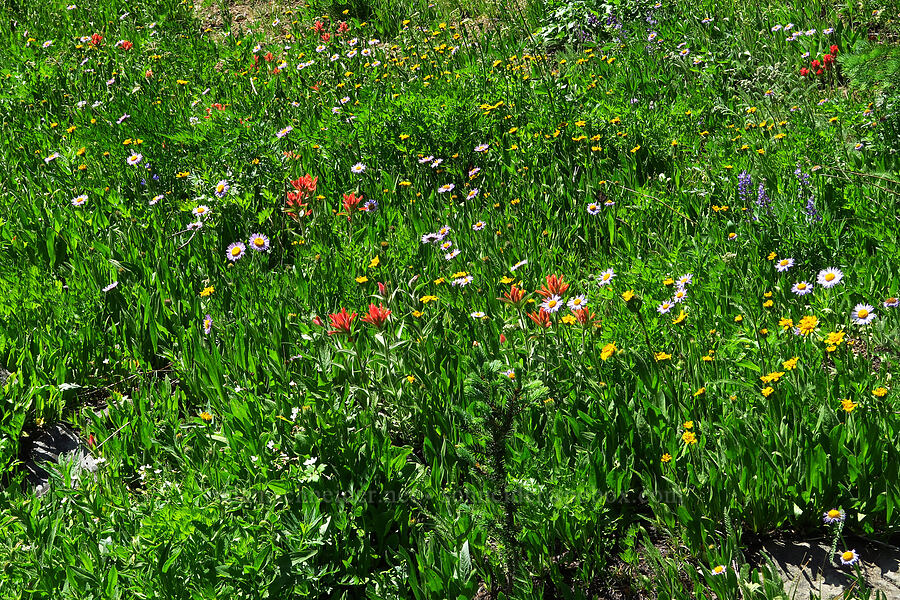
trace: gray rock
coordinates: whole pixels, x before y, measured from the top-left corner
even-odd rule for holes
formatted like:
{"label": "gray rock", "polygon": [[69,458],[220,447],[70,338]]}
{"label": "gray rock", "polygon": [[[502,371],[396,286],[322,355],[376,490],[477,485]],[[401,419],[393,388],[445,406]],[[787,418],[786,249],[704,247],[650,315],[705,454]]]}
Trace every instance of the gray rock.
{"label": "gray rock", "polygon": [[[786,542],[778,540],[769,542],[763,546],[762,552],[771,558],[783,581],[786,595],[790,600],[808,600],[815,597],[824,600],[847,597],[847,593],[858,594],[860,586],[857,582],[856,572],[853,567],[836,564],[836,556],[829,556],[830,545],[817,542]],[[853,547],[860,556],[859,566],[863,581],[861,583],[872,592],[872,599],[877,598],[876,593],[881,593],[888,600],[900,600],[900,548],[884,545],[867,544]]]}
{"label": "gray rock", "polygon": [[20,443],[20,458],[27,482],[34,488],[36,496],[42,496],[49,488],[50,475],[45,466],[50,463],[72,462],[71,477],[75,485],[84,469],[94,473],[100,465],[84,445],[75,430],[65,423],[59,423],[42,428],[35,437],[23,437]]}

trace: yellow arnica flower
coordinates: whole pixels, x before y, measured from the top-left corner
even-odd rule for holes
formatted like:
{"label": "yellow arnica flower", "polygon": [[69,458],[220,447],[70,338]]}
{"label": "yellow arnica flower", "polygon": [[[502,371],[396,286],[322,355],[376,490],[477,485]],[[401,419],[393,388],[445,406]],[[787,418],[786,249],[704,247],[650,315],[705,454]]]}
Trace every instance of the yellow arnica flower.
{"label": "yellow arnica flower", "polygon": [[886,388],[882,387],[878,387],[878,388],[873,389],[872,393],[877,397],[885,397],[888,391]]}
{"label": "yellow arnica flower", "polygon": [[793,327],[793,323],[792,319],[787,318],[783,318],[781,319],[780,319],[778,324],[783,330],[787,330]]}
{"label": "yellow arnica flower", "polygon": [[378,267],[380,263],[380,258],[377,256],[370,261],[369,266],[370,269]]}
{"label": "yellow arnica flower", "polygon": [[687,445],[692,445],[697,443],[697,438],[694,433],[690,431],[686,431],[681,435],[683,442]]}
{"label": "yellow arnica flower", "polygon": [[438,297],[431,295],[425,295],[427,296],[423,296],[420,300],[423,304],[426,304],[430,302],[438,300]]}
{"label": "yellow arnica flower", "polygon": [[780,378],[784,375],[784,372],[772,372],[768,374],[759,378],[765,383],[778,382]]}
{"label": "yellow arnica flower", "polygon": [[673,324],[679,324],[685,321],[687,315],[685,311],[682,310],[678,316],[674,319],[672,320]]}
{"label": "yellow arnica flower", "polygon": [[831,346],[839,346],[843,341],[845,334],[844,332],[830,332],[826,337],[824,341],[826,345]]}
{"label": "yellow arnica flower", "polygon": [[632,290],[628,290],[624,292],[623,292],[621,296],[622,296],[623,300],[627,302],[630,302],[634,296],[634,291]]}
{"label": "yellow arnica flower", "polygon": [[199,414],[199,416],[202,420],[206,422],[210,422],[213,418],[211,414],[205,411],[204,411]]}
{"label": "yellow arnica flower", "polygon": [[214,287],[210,286],[208,286],[203,289],[200,293],[201,298],[202,297],[207,297],[211,295],[214,291]]}
{"label": "yellow arnica flower", "polygon": [[405,378],[408,382],[409,383],[413,383],[415,382],[415,378],[413,375],[409,375]]}
{"label": "yellow arnica flower", "polygon": [[693,421],[687,421],[683,423],[683,428],[687,430],[689,430],[693,429]]}
{"label": "yellow arnica flower", "polygon": [[561,318],[561,322],[571,325],[576,323],[577,321],[576,317],[571,314],[568,314]]}
{"label": "yellow arnica flower", "polygon": [[355,279],[357,283],[361,283],[360,284],[364,283],[368,281],[368,278],[365,276],[360,276]]}
{"label": "yellow arnica flower", "polygon": [[818,319],[814,316],[805,316],[799,321],[798,326],[799,332],[803,335],[808,335],[814,331],[818,324]]}
{"label": "yellow arnica flower", "polygon": [[616,351],[616,347],[614,342],[606,344],[601,351],[601,359],[605,361],[609,359]]}
{"label": "yellow arnica flower", "polygon": [[671,359],[672,355],[661,351],[662,352],[656,352],[655,355],[655,359],[658,361],[663,361]]}
{"label": "yellow arnica flower", "polygon": [[672,460],[672,456],[668,453],[664,453],[661,458],[661,462],[666,463],[670,462]]}
{"label": "yellow arnica flower", "polygon": [[705,394],[706,389],[705,387],[701,387],[693,394],[695,398],[702,395]]}
{"label": "yellow arnica flower", "polygon": [[761,393],[764,395],[762,396],[768,397],[774,392],[774,388],[771,387],[771,386],[767,386],[769,387],[764,388]]}
{"label": "yellow arnica flower", "polygon": [[858,404],[849,399],[843,399],[841,402],[843,410],[848,413],[852,412],[858,405]]}
{"label": "yellow arnica flower", "polygon": [[798,357],[792,357],[782,363],[783,368],[788,371],[793,370],[796,366],[798,361]]}

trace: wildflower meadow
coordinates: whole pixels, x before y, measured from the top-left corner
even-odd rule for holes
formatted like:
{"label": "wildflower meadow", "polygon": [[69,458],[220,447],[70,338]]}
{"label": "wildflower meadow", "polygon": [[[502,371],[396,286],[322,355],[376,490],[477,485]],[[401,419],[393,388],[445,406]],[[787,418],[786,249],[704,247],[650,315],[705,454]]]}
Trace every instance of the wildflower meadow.
{"label": "wildflower meadow", "polygon": [[[800,599],[770,551],[772,544],[821,549],[817,567],[848,598],[899,598],[871,574],[900,544],[900,222],[900,11],[894,1],[736,3],[629,0],[308,0],[5,0],[0,3],[0,517],[0,594],[3,598],[330,599]],[[34,457],[55,447],[65,430],[70,447],[41,462]]]}

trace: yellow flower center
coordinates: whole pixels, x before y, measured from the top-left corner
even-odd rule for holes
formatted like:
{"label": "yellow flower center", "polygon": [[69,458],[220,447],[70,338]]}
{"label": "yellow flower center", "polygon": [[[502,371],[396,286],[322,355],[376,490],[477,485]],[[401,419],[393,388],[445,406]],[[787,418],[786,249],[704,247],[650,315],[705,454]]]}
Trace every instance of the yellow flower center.
{"label": "yellow flower center", "polygon": [[858,317],[861,319],[865,319],[868,315],[869,311],[865,309],[861,309],[858,313]]}
{"label": "yellow flower center", "polygon": [[835,509],[833,509],[828,512],[828,516],[831,518],[836,518],[840,516],[841,512]]}
{"label": "yellow flower center", "polygon": [[798,290],[803,290],[807,287],[805,283],[801,283],[797,285]]}
{"label": "yellow flower center", "polygon": [[782,266],[786,266],[788,263],[789,262],[785,259],[784,259],[780,261],[780,265]]}
{"label": "yellow flower center", "polygon": [[836,276],[832,273],[827,273],[824,278],[826,281],[830,282],[834,280]]}
{"label": "yellow flower center", "polygon": [[550,300],[548,303],[548,307],[550,308],[554,308],[557,304],[557,301],[553,300]]}
{"label": "yellow flower center", "polygon": [[263,247],[266,241],[262,238],[257,238],[254,240],[254,244],[258,247]]}
{"label": "yellow flower center", "polygon": [[241,254],[241,250],[239,246],[238,248],[237,246],[233,248],[232,247],[231,254],[233,256],[238,256]]}
{"label": "yellow flower center", "polygon": [[847,551],[842,554],[842,559],[845,561],[849,561],[853,559],[853,552],[849,551]]}

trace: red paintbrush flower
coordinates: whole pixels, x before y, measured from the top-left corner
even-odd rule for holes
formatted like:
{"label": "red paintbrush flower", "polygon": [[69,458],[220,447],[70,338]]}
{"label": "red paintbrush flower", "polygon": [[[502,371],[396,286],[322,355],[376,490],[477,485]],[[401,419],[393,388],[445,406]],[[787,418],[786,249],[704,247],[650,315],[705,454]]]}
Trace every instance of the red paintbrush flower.
{"label": "red paintbrush flower", "polygon": [[528,313],[528,317],[539,326],[544,328],[548,328],[551,323],[550,318],[550,314],[545,309],[541,308],[537,313],[534,312]]}
{"label": "red paintbrush flower", "polygon": [[121,48],[126,51],[131,49],[133,47],[133,43],[127,40],[126,40],[121,43]]}
{"label": "red paintbrush flower", "polygon": [[561,297],[569,287],[569,285],[563,281],[563,276],[558,276],[554,274],[546,277],[546,287],[542,286],[542,288],[536,292],[544,298],[556,295]]}
{"label": "red paintbrush flower", "polygon": [[509,292],[505,292],[503,297],[497,298],[499,301],[519,307],[520,307],[525,298],[525,291],[513,285]]}
{"label": "red paintbrush flower", "polygon": [[350,335],[353,320],[357,315],[357,313],[347,313],[346,309],[343,307],[340,313],[329,314],[329,318],[334,329],[328,332],[329,335],[342,334]]}
{"label": "red paintbrush flower", "polygon": [[803,77],[807,76],[810,70],[804,67],[800,69],[800,76]]}
{"label": "red paintbrush flower", "polygon": [[307,174],[298,179],[290,181],[291,185],[299,192],[305,195],[308,195],[316,191],[318,177],[314,177],[309,174]]}
{"label": "red paintbrush flower", "polygon": [[582,325],[588,325],[594,319],[595,315],[591,313],[588,308],[583,308],[572,311],[578,322]]}
{"label": "red paintbrush flower", "polygon": [[98,33],[94,33],[91,38],[91,42],[94,46],[98,46],[100,45],[103,38],[103,36],[102,35]]}
{"label": "red paintbrush flower", "polygon": [[368,314],[361,319],[362,321],[370,323],[379,329],[383,326],[391,312],[382,305],[377,306],[374,304],[369,304]]}
{"label": "red paintbrush flower", "polygon": [[342,205],[344,210],[347,214],[348,221],[350,221],[354,210],[362,200],[362,195],[358,196],[354,193],[348,194],[343,194],[343,200]]}
{"label": "red paintbrush flower", "polygon": [[309,173],[298,179],[289,181],[296,191],[288,191],[286,200],[287,212],[294,217],[307,215],[311,213],[304,202],[312,193],[316,191],[318,177],[313,177]]}
{"label": "red paintbrush flower", "polygon": [[831,45],[830,47],[830,51],[832,55],[836,56],[838,53],[839,49],[837,45]]}

